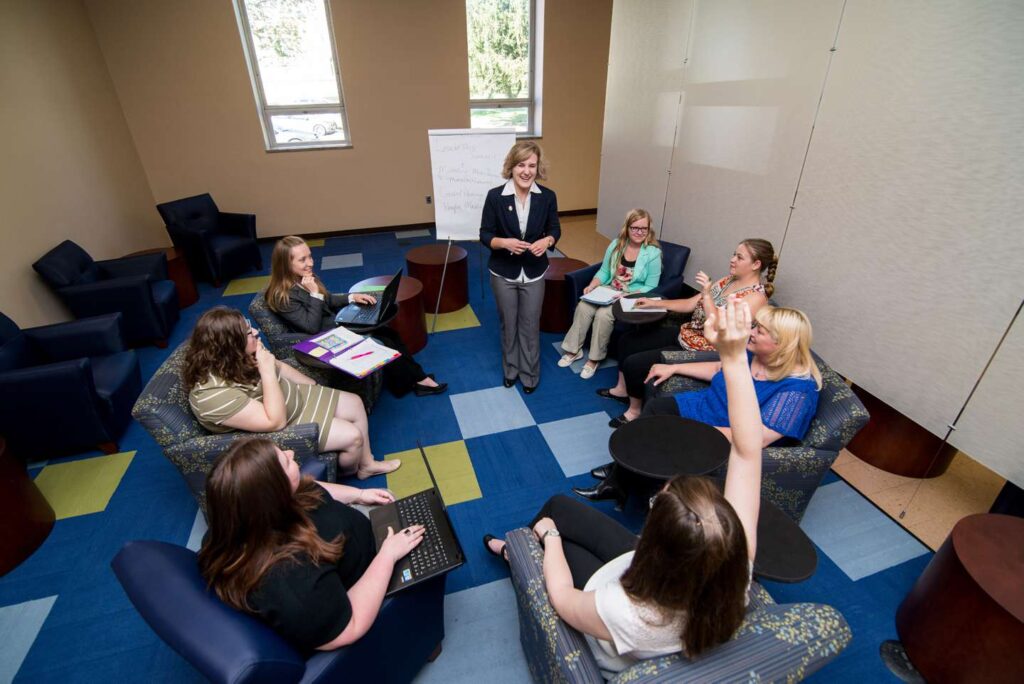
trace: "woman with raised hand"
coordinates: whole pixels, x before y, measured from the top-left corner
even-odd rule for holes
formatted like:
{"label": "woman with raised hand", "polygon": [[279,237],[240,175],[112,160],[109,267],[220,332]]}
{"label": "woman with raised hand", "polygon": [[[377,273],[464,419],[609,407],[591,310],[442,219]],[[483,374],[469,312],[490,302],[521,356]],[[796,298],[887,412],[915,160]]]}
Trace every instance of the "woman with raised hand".
{"label": "woman with raised hand", "polygon": [[561,235],[555,192],[535,182],[546,178],[547,167],[541,148],[535,141],[517,142],[507,154],[501,172],[507,183],[490,190],[485,199],[481,220],[480,242],[491,251],[488,266],[491,284],[500,317],[504,387],[511,388],[519,379],[526,394],[533,393],[539,384],[540,364],[540,318],[544,295],[544,275],[548,267],[547,251],[555,245]]}
{"label": "woman with raised hand", "polygon": [[713,283],[703,271],[697,273],[696,280],[702,291],[690,298],[677,300],[653,300],[642,298],[635,303],[638,308],[653,307],[667,308],[671,312],[693,315],[678,330],[666,327],[649,326],[623,334],[618,341],[616,355],[620,369],[615,387],[598,389],[598,395],[629,405],[623,415],[610,421],[611,427],[617,427],[640,415],[644,395],[643,386],[651,367],[660,361],[662,351],[677,351],[681,349],[708,351],[714,349],[703,335],[703,324],[708,307],[723,307],[727,297],[733,295],[745,301],[755,315],[773,293],[775,275],[778,261],[771,243],[762,239],[746,239],[737,246],[730,260],[729,275]]}
{"label": "woman with raised hand", "polygon": [[[662,268],[662,253],[651,227],[651,216],[646,210],[637,208],[629,212],[617,239],[609,244],[599,270],[583,291],[586,295],[600,286],[606,286],[624,294],[648,292],[659,284]],[[605,359],[615,321],[611,304],[597,305],[581,300],[577,304],[572,324],[561,345],[564,353],[557,365],[565,368],[583,356],[583,345],[589,329],[591,335],[588,359],[580,373],[581,380],[592,378],[601,361]]]}
{"label": "woman with raised hand", "polygon": [[222,601],[236,609],[257,616],[306,656],[317,650],[332,650],[355,642],[370,629],[379,611],[396,562],[409,553],[423,539],[424,529],[418,524],[389,535],[377,553],[369,520],[350,504],[377,505],[394,501],[392,493],[382,489],[361,489],[303,478],[290,450],[282,451],[268,439],[254,438],[235,442],[216,462],[206,484],[208,532],[198,556],[200,573]]}
{"label": "woman with raised hand", "polygon": [[237,310],[218,305],[204,313],[192,333],[182,372],[183,383],[188,390],[191,410],[202,426],[210,432],[223,433],[238,430],[248,432],[274,432],[292,424],[315,423],[319,426],[319,452],[339,451],[338,464],[343,474],[355,474],[360,479],[394,471],[401,465],[399,460],[379,462],[374,459],[370,446],[366,411],[358,395],[318,385],[297,370],[277,360],[263,345],[258,332]]}
{"label": "woman with raised hand", "polygon": [[[651,499],[651,509],[639,538],[606,515],[577,500],[558,495],[548,501],[531,524],[544,549],[543,570],[545,586],[553,608],[569,625],[584,633],[602,671],[609,678],[641,659],[679,652],[691,659],[730,639],[743,620],[757,540],[761,471],[761,424],[753,382],[744,352],[751,324],[750,306],[731,297],[724,311],[709,310],[705,325],[706,338],[719,349],[727,392],[732,439],[724,492],[711,480],[701,477],[675,477]],[[484,540],[489,552],[503,556],[505,543],[489,535]]]}
{"label": "woman with raised hand", "polygon": [[[269,284],[264,294],[269,308],[280,316],[291,329],[311,335],[337,327],[335,317],[340,309],[349,304],[372,305],[377,301],[373,295],[362,293],[339,294],[330,292],[314,272],[312,253],[307,243],[300,237],[288,236],[277,240],[271,256],[271,272]],[[414,359],[398,333],[390,328],[383,326],[373,330],[370,335],[402,355],[382,368],[385,384],[393,395],[400,397],[412,390],[418,397],[444,393],[447,383],[438,383]]]}

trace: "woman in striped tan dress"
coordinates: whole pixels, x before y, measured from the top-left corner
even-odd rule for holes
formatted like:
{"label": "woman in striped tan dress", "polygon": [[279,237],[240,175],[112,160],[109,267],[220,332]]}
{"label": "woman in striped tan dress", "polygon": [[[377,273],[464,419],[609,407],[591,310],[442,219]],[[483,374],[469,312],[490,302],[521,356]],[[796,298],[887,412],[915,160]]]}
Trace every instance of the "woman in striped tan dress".
{"label": "woman in striped tan dress", "polygon": [[297,370],[278,361],[263,345],[255,328],[236,310],[220,306],[209,310],[199,319],[192,334],[182,374],[185,386],[189,388],[190,407],[200,424],[210,432],[221,433],[237,430],[249,432],[274,432],[292,424],[315,423],[320,427],[319,448],[321,452],[338,451],[341,471],[345,474],[355,474],[361,479],[397,470],[401,461],[375,462],[369,443],[367,418],[363,404],[358,395],[318,385]]}

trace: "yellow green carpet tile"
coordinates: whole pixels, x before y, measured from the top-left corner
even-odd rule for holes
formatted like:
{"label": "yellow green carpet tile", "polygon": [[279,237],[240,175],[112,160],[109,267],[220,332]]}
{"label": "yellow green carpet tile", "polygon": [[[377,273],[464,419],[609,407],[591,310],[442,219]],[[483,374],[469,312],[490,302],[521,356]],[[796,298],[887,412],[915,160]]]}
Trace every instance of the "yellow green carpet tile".
{"label": "yellow green carpet tile", "polygon": [[[470,304],[461,309],[448,313],[440,313],[437,317],[437,321],[436,332],[448,331],[474,327],[478,327],[481,325]],[[428,332],[434,331],[433,326],[434,315],[432,310],[427,312],[425,318]]]}
{"label": "yellow green carpet tile", "polygon": [[54,510],[57,520],[104,511],[136,452],[131,451],[99,457],[48,465],[41,470],[34,482]]}
{"label": "yellow green carpet tile", "polygon": [[[450,506],[455,504],[480,498],[482,494],[464,441],[460,440],[426,447],[424,449],[446,505]],[[384,460],[402,459],[402,467],[387,476],[388,487],[399,499],[431,487],[431,481],[418,449],[388,454]]]}
{"label": "yellow green carpet tile", "polygon": [[269,281],[269,275],[234,279],[228,284],[223,293],[223,296],[229,296],[247,294],[254,294],[265,289]]}
{"label": "yellow green carpet tile", "polygon": [[306,240],[307,245],[312,248],[313,247],[323,247],[325,243],[325,239],[321,238],[319,239],[314,239]]}

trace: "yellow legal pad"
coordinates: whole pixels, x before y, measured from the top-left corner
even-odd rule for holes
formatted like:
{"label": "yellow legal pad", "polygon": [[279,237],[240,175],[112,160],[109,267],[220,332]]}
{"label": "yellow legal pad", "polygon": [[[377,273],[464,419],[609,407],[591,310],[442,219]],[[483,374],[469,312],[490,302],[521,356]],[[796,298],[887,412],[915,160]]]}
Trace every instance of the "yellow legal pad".
{"label": "yellow legal pad", "polygon": [[[461,309],[448,313],[440,313],[437,317],[437,321],[436,332],[448,331],[480,326],[480,322],[469,304]],[[433,331],[433,322],[434,316],[432,307],[436,306],[436,302],[429,304],[425,302],[425,306],[428,310],[425,316],[426,326],[428,333]]]}
{"label": "yellow legal pad", "polygon": [[52,507],[58,520],[103,511],[107,506],[136,452],[132,451],[99,457],[48,465],[44,467],[33,481]]}
{"label": "yellow legal pad", "polygon": [[[448,506],[483,497],[464,441],[463,440],[424,447],[445,504]],[[388,487],[398,499],[425,490],[433,485],[418,448],[386,455],[385,460],[401,459],[402,467],[386,476]]]}
{"label": "yellow legal pad", "polygon": [[223,293],[223,296],[229,296],[247,294],[253,294],[258,292],[264,290],[269,282],[269,275],[234,279],[228,284]]}

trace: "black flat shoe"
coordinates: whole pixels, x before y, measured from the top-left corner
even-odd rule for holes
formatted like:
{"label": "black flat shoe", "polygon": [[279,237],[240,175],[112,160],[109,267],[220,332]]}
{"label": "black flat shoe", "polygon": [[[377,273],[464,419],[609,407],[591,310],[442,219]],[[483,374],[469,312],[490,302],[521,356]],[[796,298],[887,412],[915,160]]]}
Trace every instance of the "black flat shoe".
{"label": "black flat shoe", "polygon": [[602,482],[591,488],[572,487],[572,491],[579,496],[592,501],[597,501],[615,499],[620,505],[625,502],[626,494],[617,487],[606,482]]}
{"label": "black flat shoe", "polygon": [[617,429],[625,425],[631,421],[625,417],[625,414],[624,414],[610,420],[608,425],[614,429]]}
{"label": "black flat shoe", "polygon": [[448,383],[440,383],[434,387],[417,384],[414,387],[414,393],[417,397],[436,395],[444,393],[448,387]]}
{"label": "black flat shoe", "polygon": [[514,386],[516,382],[516,379],[509,379],[505,378],[503,381],[503,384],[505,388],[510,388]]}
{"label": "black flat shoe", "polygon": [[606,388],[603,388],[596,390],[596,394],[601,397],[614,400],[620,403],[628,405],[629,403],[629,397],[627,396],[621,397],[610,393],[610,389]]}
{"label": "black flat shoe", "polygon": [[537,388],[539,384],[538,382],[538,385],[530,386],[523,385],[523,390],[525,394],[532,394]]}
{"label": "black flat shoe", "polygon": [[612,464],[610,463],[591,469],[590,472],[591,476],[599,480],[603,480],[607,478],[611,470]]}
{"label": "black flat shoe", "polygon": [[502,559],[506,564],[510,562],[507,555],[507,544],[502,547],[502,551],[500,553],[496,552],[489,546],[489,542],[497,539],[496,537],[488,533],[483,536],[483,544],[488,553]]}

